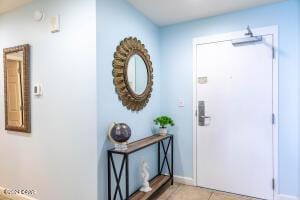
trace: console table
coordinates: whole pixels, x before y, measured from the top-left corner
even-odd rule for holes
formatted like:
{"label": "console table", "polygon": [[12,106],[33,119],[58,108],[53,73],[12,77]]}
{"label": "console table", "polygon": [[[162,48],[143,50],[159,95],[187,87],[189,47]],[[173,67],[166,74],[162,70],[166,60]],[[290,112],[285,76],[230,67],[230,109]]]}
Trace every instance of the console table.
{"label": "console table", "polygon": [[[108,172],[108,200],[116,200],[119,194],[120,200],[145,200],[149,199],[159,191],[163,187],[168,183],[173,184],[173,135],[168,135],[164,136],[158,135],[154,135],[128,144],[128,149],[121,151],[115,149],[111,149],[107,151]],[[150,186],[152,189],[152,191],[145,193],[138,190],[130,194],[129,189],[129,155],[135,152],[155,144],[157,144],[158,149],[157,170],[157,175],[153,177],[150,181]],[[121,171],[117,172],[116,167],[114,160],[114,154],[122,155],[122,160],[120,170]],[[124,197],[123,195],[120,184],[123,173],[125,165],[125,184],[126,192]],[[113,176],[116,182],[115,187],[112,195],[112,173],[113,171]],[[169,176],[162,174],[162,169],[163,171],[165,164],[167,167]],[[171,151],[171,162],[169,162],[168,152]],[[161,150],[162,148],[163,156],[161,160]]]}

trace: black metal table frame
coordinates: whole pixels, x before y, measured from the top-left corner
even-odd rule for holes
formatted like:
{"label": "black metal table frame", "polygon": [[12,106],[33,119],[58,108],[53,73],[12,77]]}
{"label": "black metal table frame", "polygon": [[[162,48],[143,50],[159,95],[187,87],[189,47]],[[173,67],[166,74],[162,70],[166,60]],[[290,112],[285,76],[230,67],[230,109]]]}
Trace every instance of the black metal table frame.
{"label": "black metal table frame", "polygon": [[[155,179],[157,176],[161,175],[165,165],[166,164],[171,181],[171,185],[173,185],[173,174],[174,170],[173,163],[174,159],[173,146],[174,142],[173,139],[173,135],[167,135],[169,136],[165,138],[156,142],[139,148],[133,151],[128,153],[120,151],[114,151],[114,149],[111,149],[107,151],[108,173],[108,200],[116,200],[117,196],[118,193],[121,200],[122,199],[123,200],[123,194],[120,187],[120,183],[122,176],[124,167],[124,165],[126,169],[125,174],[126,182],[125,180],[126,193],[125,200],[129,200],[130,195],[129,188],[129,155],[135,152],[150,146],[157,144],[158,146],[158,152],[157,171],[157,175],[152,178],[151,180]],[[117,174],[116,166],[114,161],[113,154],[123,155],[120,170]],[[112,185],[111,176],[111,167],[112,165],[113,173],[116,182],[116,186],[114,192],[113,199],[111,191],[112,193],[111,183]],[[170,148],[171,145],[171,165],[168,158],[168,152]],[[161,164],[161,148],[162,146],[163,154],[163,160]],[[168,138],[167,145],[168,146],[165,146],[164,141],[166,141]],[[138,191],[138,190],[132,193],[133,194]]]}

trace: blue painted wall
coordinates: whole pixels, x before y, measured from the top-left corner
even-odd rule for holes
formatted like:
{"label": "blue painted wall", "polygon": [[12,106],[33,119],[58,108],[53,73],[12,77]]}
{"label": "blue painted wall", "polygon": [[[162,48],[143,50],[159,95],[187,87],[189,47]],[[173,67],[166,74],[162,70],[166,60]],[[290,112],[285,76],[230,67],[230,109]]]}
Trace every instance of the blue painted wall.
{"label": "blue painted wall", "polygon": [[[236,31],[243,29],[248,25],[252,27],[260,27],[274,25],[279,25],[279,130],[279,173],[280,193],[296,196],[300,196],[300,147],[299,126],[300,122],[299,115],[300,102],[299,97],[299,57],[300,53],[299,48],[299,37],[300,33],[299,28],[300,24],[299,11],[300,2],[297,0],[290,0],[285,2],[246,10],[223,15],[161,28],[161,104],[162,112],[173,117],[178,125],[174,128],[175,138],[175,173],[181,176],[192,177],[192,72],[192,38],[227,32]],[[183,108],[178,108],[177,104],[178,98],[184,98],[186,106]]]}
{"label": "blue painted wall", "polygon": [[[97,76],[98,130],[98,200],[104,200],[107,196],[107,183],[106,150],[112,147],[106,136],[108,127],[114,121],[127,123],[131,128],[133,133],[131,140],[136,140],[147,136],[152,135],[152,130],[153,120],[160,112],[160,89],[159,70],[160,66],[159,29],[151,22],[130,5],[126,0],[97,0]],[[149,51],[153,63],[154,73],[154,86],[152,96],[148,106],[138,113],[127,110],[118,99],[113,83],[112,68],[113,55],[117,46],[124,38],[129,36],[134,36],[141,40]],[[153,153],[148,153],[143,152],[135,154],[130,162],[131,164],[130,179],[133,183],[130,188],[131,191],[136,190],[140,182],[139,173],[139,160],[143,155],[150,165],[152,176],[156,167],[155,158],[156,150],[152,148],[146,151]]]}

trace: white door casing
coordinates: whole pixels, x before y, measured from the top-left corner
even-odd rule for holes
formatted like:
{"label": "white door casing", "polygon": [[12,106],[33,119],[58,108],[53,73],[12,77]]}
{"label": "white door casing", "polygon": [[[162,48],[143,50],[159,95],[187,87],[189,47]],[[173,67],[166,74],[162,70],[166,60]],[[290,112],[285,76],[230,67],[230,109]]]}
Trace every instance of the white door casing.
{"label": "white door casing", "polygon": [[[198,118],[194,114],[193,139],[194,181],[195,185],[236,193],[268,199],[273,199],[272,179],[278,180],[278,122],[272,123],[272,112],[278,117],[278,62],[277,49],[278,45],[277,26],[254,29],[254,35],[263,35],[263,42],[233,46],[231,40],[245,37],[245,31],[231,33],[195,39],[193,44],[194,52],[194,71],[193,80],[194,96],[193,101],[194,113],[196,113],[199,99],[205,101],[206,115],[212,116],[210,126],[197,126]],[[207,77],[207,84],[198,84],[198,77]],[[275,181],[275,195],[278,190]]]}

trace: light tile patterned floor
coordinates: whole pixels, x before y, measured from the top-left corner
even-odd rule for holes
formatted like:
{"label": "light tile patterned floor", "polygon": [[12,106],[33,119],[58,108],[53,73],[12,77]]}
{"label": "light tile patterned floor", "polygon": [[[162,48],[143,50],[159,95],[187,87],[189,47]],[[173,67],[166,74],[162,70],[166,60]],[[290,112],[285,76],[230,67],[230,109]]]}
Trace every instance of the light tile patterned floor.
{"label": "light tile patterned floor", "polygon": [[158,199],[159,200],[257,200],[259,199],[249,197],[241,196],[233,194],[206,189],[203,188],[184,185],[178,184],[176,183],[172,186],[161,195]]}
{"label": "light tile patterned floor", "polygon": [[12,200],[10,199],[5,197],[0,194],[0,200]]}

